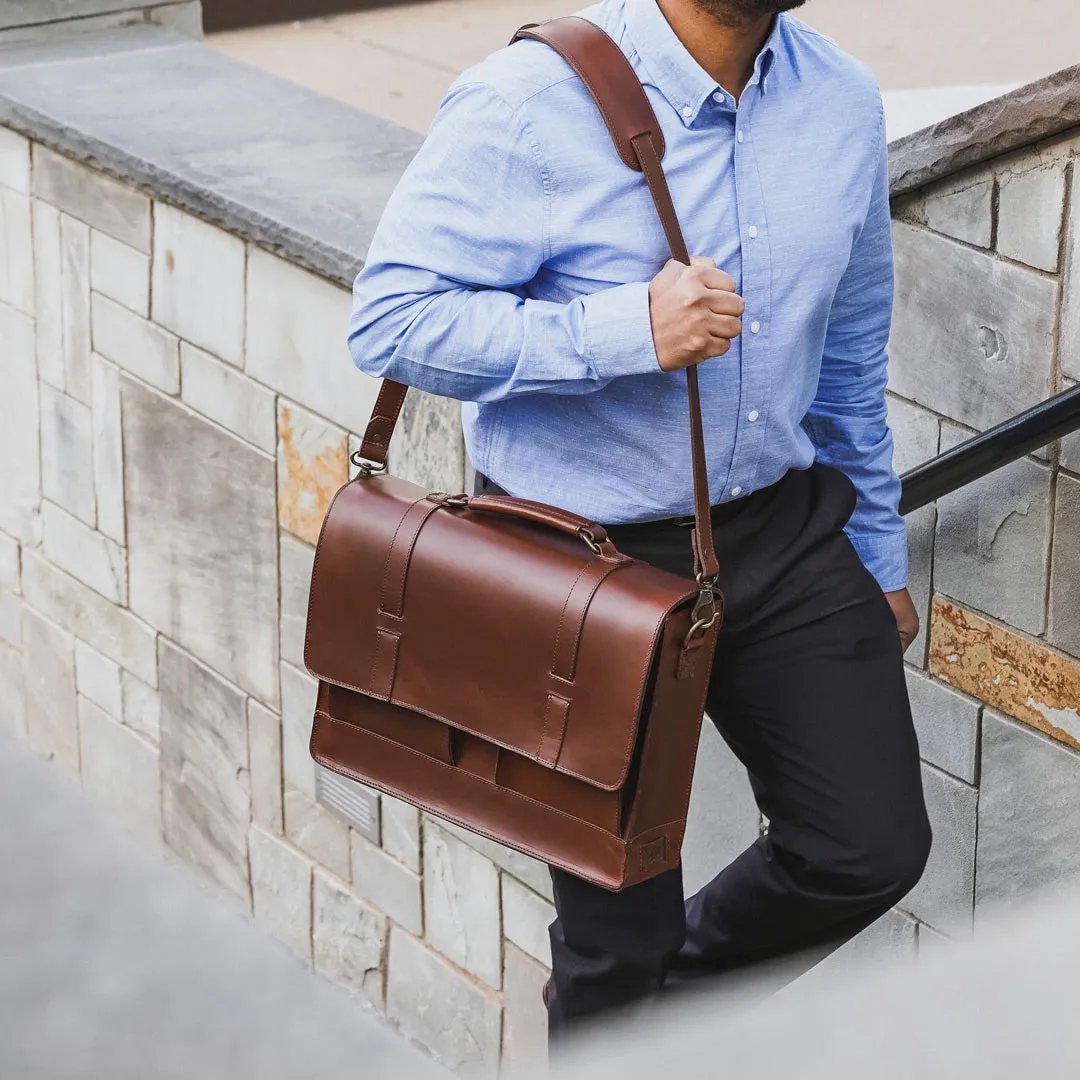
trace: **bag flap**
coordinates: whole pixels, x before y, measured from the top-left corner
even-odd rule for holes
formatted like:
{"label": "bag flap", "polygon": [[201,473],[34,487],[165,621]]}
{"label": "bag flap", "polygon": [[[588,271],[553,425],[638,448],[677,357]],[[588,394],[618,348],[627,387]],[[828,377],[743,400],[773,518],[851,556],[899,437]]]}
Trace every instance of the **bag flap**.
{"label": "bag flap", "polygon": [[422,713],[607,791],[625,784],[660,635],[671,611],[697,596],[693,583],[640,562],[616,564],[593,555],[580,539],[500,515],[450,509],[428,500],[424,490],[398,478],[383,476],[353,481],[339,491],[325,520],[314,563],[305,651],[307,669],[318,679]]}

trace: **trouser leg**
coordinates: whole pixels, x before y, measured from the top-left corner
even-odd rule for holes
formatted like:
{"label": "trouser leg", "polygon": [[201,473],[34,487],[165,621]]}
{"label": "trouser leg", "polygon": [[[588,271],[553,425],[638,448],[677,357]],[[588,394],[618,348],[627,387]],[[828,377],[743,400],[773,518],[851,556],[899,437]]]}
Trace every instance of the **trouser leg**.
{"label": "trouser leg", "polygon": [[[709,713],[747,769],[759,803],[770,822],[769,833],[683,906],[681,874],[677,871],[615,894],[552,870],[557,917],[551,928],[554,991],[549,1006],[551,1033],[558,1036],[585,1018],[654,994],[661,988],[828,942],[838,944],[886,910],[918,880],[929,848],[929,833],[895,620],[880,590],[860,562],[842,530],[855,502],[851,483],[836,471],[815,466],[747,499],[737,515],[714,530],[726,610],[709,693]],[[692,575],[688,532],[672,524],[608,529],[622,551],[686,576]]]}
{"label": "trouser leg", "polygon": [[809,531],[819,538],[801,555],[799,573],[785,573],[754,599],[760,610],[751,613],[735,588],[736,613],[715,663],[707,706],[710,717],[747,769],[758,803],[769,822],[768,832],[687,902],[686,942],[672,963],[669,985],[820,945],[839,944],[871,923],[905,895],[922,875],[931,841],[923,796],[918,748],[911,717],[895,620],[887,601],[840,529],[819,527],[832,488],[847,481],[830,471],[824,472],[819,509],[810,509]]}
{"label": "trouser leg", "polygon": [[681,870],[677,868],[615,894],[553,867],[551,873],[557,917],[550,929],[552,980],[548,1001],[549,1031],[554,1039],[590,1017],[651,996],[660,990],[670,963],[683,944],[685,924],[684,899]]}

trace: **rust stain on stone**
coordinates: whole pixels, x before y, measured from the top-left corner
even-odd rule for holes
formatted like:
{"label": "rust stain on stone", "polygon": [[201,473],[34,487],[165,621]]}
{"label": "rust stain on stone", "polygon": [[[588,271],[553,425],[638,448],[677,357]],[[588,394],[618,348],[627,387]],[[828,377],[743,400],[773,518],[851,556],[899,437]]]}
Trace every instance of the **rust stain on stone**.
{"label": "rust stain on stone", "polygon": [[960,690],[979,698],[990,706],[1080,751],[1080,662],[1057,654],[942,598],[935,598],[931,618],[930,672]]}
{"label": "rust stain on stone", "polygon": [[311,544],[317,543],[322,522],[334,493],[347,481],[347,440],[346,436],[325,438],[325,434],[303,429],[289,406],[281,405],[278,419],[278,504],[279,522],[284,529]]}

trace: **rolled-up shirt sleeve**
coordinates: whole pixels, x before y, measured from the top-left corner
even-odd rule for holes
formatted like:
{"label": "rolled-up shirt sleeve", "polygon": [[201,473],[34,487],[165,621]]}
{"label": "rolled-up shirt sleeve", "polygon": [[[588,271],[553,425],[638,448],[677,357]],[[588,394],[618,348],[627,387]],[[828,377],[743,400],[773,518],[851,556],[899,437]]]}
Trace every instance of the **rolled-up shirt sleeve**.
{"label": "rolled-up shirt sleeve", "polygon": [[898,511],[901,487],[893,466],[893,439],[887,421],[885,392],[894,289],[894,276],[885,135],[883,119],[878,133],[879,165],[866,220],[853,246],[851,257],[832,304],[817,396],[803,425],[815,444],[817,460],[842,470],[858,489],[858,505],[846,529],[862,561],[887,593],[905,588],[908,578],[908,556],[905,524]]}
{"label": "rolled-up shirt sleeve", "polygon": [[551,186],[540,147],[521,107],[513,108],[488,85],[466,82],[451,88],[423,145],[391,197],[373,239],[365,267],[356,278],[348,347],[358,368],[375,377],[390,378],[432,393],[474,402],[489,402],[529,393],[587,394],[622,376],[659,370],[650,325],[647,283],[624,284],[560,303],[529,298],[526,287],[551,255],[548,231]]}

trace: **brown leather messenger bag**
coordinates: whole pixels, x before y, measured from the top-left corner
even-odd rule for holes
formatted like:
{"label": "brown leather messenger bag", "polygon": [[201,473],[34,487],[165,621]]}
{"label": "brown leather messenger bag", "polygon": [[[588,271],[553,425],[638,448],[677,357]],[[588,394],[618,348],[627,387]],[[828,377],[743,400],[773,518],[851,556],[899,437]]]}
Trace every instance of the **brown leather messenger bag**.
{"label": "brown leather messenger bag", "polygon": [[[695,505],[695,583],[620,554],[601,526],[562,510],[517,498],[434,493],[386,474],[387,450],[407,389],[384,381],[359,453],[359,475],[337,493],[325,519],[314,562],[305,651],[306,667],[320,681],[310,749],[317,763],[611,890],[622,889],[678,865],[705,698],[721,619],[697,375],[693,366],[686,371]],[[675,260],[690,263],[661,165],[664,137],[643,88],[619,47],[590,21],[574,17],[525,26],[514,36],[544,42],[562,55],[593,93],[623,163],[644,174]]]}

